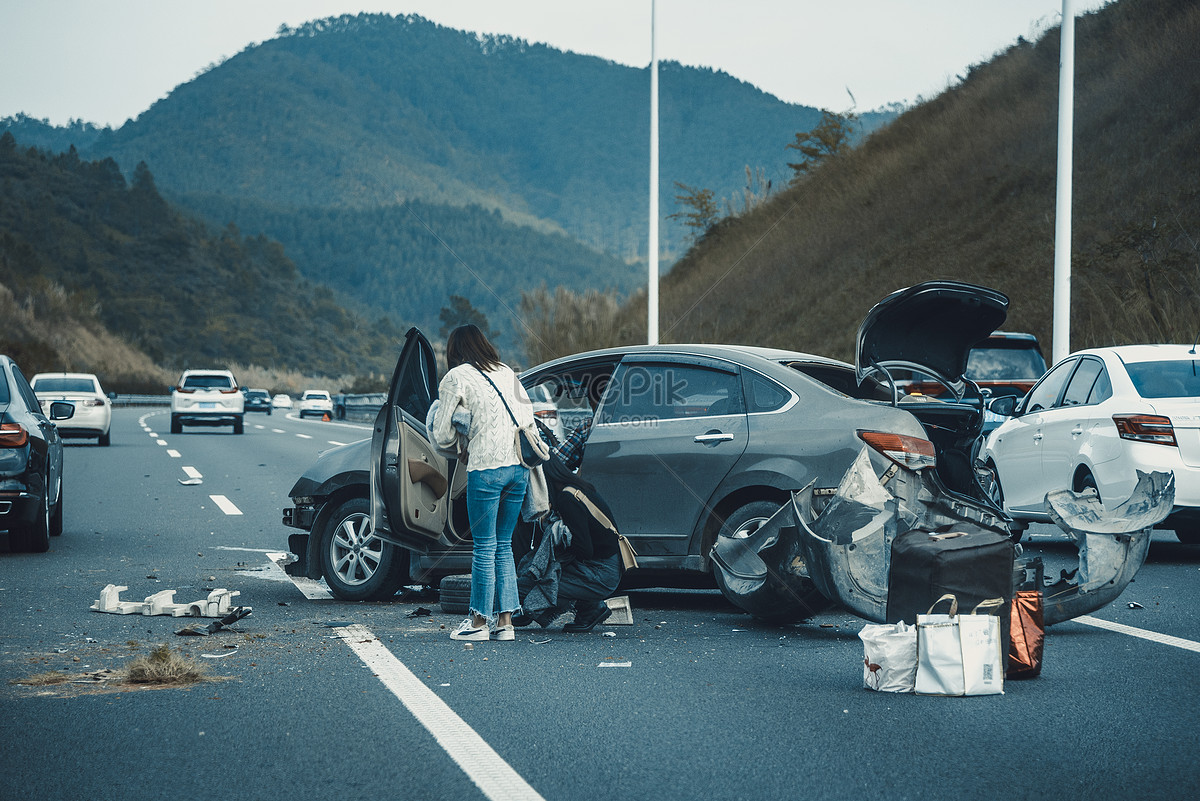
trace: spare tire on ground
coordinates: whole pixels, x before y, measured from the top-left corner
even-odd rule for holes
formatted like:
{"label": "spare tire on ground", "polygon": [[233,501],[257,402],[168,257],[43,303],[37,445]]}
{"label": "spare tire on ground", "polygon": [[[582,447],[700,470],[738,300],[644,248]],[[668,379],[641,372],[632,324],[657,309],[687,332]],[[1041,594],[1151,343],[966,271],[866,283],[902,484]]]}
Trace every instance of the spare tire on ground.
{"label": "spare tire on ground", "polygon": [[439,598],[441,610],[447,614],[467,614],[469,610],[471,589],[471,579],[470,574],[449,575],[442,579],[439,586]]}

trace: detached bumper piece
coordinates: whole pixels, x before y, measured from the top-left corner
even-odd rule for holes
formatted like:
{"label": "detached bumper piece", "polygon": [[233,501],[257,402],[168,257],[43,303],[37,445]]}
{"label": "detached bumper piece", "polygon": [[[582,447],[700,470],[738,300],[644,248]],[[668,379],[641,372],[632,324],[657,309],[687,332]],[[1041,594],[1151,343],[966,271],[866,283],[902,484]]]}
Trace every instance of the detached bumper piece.
{"label": "detached bumper piece", "polygon": [[1138,481],[1129,499],[1112,510],[1105,510],[1094,490],[1081,493],[1064,490],[1048,493],[1045,500],[1047,511],[1058,526],[1074,540],[1079,552],[1079,565],[1074,571],[1066,572],[1053,584],[1044,587],[1044,623],[1049,626],[1096,610],[1116,599],[1130,582],[1145,561],[1149,548],[1152,527],[1166,518],[1174,506],[1175,484],[1173,473],[1137,471]]}
{"label": "detached bumper piece", "polygon": [[[148,597],[142,602],[121,601],[119,595],[129,587],[109,584],[101,592],[100,598],[91,605],[90,610],[115,614],[167,615],[177,617],[208,617],[223,618],[231,613],[233,597],[240,595],[240,591],[231,591],[227,589],[213,589],[205,599],[189,603],[180,604],[174,603],[175,590],[165,590]],[[245,610],[243,616],[251,611],[251,607],[236,607]]]}

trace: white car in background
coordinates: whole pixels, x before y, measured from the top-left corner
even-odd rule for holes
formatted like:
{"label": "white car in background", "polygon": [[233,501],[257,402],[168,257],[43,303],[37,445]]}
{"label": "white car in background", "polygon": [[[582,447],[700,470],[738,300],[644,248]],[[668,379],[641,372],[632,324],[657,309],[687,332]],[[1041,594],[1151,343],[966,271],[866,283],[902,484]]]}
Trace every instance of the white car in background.
{"label": "white car in background", "polygon": [[328,414],[332,419],[333,409],[332,397],[329,392],[324,390],[307,390],[302,395],[297,405],[299,417],[303,418],[309,415],[322,416]]}
{"label": "white car in background", "polygon": [[186,370],[171,393],[171,434],[180,434],[184,425],[224,426],[232,425],[234,434],[243,434],[244,397],[233,373],[227,370]]}
{"label": "white car in background", "polygon": [[1070,355],[1050,369],[1024,398],[997,398],[988,405],[992,411],[1011,416],[988,436],[978,458],[995,469],[994,498],[1018,522],[1050,522],[1044,503],[1047,492],[1067,488],[1078,492],[1093,487],[1107,509],[1128,500],[1137,481],[1137,470],[1173,472],[1175,480],[1175,507],[1159,528],[1173,530],[1181,542],[1200,545],[1200,350],[1193,346],[1159,344],[1086,349]]}
{"label": "white car in background", "polygon": [[99,446],[110,446],[111,401],[105,394],[97,377],[89,373],[41,373],[35,375],[30,383],[41,405],[44,414],[49,417],[50,403],[57,401],[66,401],[75,405],[75,414],[68,419],[55,421],[61,437],[97,437]]}
{"label": "white car in background", "polygon": [[278,393],[272,399],[271,404],[273,408],[289,409],[293,407],[293,402],[291,397],[284,393]]}

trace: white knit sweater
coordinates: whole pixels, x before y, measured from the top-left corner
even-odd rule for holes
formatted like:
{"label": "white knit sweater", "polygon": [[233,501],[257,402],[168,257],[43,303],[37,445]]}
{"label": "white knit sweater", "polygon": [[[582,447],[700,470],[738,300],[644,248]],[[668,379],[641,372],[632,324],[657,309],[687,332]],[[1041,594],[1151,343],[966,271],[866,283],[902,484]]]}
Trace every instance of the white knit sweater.
{"label": "white knit sweater", "polygon": [[[466,445],[469,457],[467,463],[468,471],[492,469],[520,464],[515,439],[515,428],[496,391],[485,379],[478,369],[469,364],[462,364],[446,373],[439,385],[439,405],[433,422],[433,432],[436,443],[441,448],[453,450],[461,443],[452,421],[455,410],[461,408],[471,414],[470,431]],[[513,370],[504,364],[487,373],[503,395],[521,427],[532,425],[534,421],[532,403]]]}

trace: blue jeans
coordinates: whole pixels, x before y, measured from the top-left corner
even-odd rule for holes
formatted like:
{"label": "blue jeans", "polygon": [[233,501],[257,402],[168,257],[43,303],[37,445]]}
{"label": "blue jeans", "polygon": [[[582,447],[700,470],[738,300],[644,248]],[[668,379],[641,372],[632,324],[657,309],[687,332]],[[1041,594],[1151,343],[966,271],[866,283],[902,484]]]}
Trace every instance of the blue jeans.
{"label": "blue jeans", "polygon": [[467,483],[467,507],[473,543],[470,612],[494,622],[494,613],[509,613],[518,611],[520,606],[512,547],[512,537],[523,504],[528,482],[528,469],[517,465],[485,470],[469,471]]}

